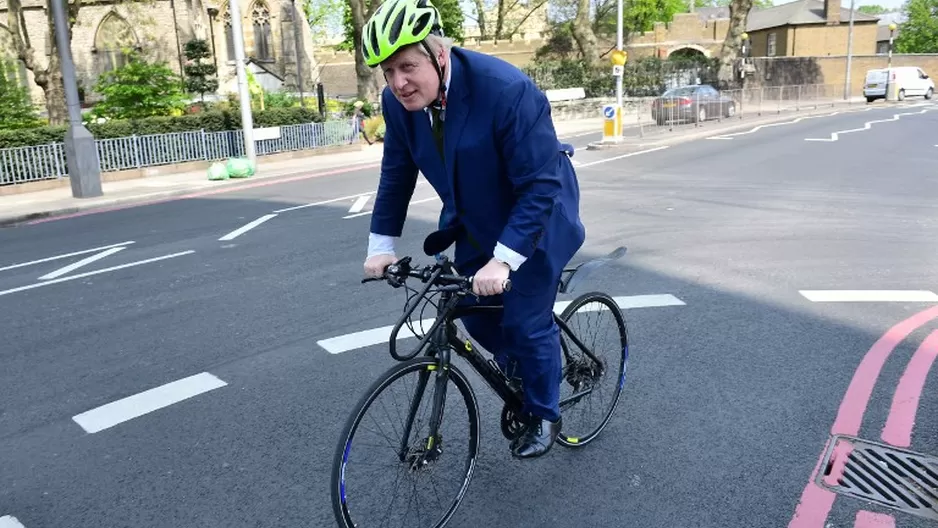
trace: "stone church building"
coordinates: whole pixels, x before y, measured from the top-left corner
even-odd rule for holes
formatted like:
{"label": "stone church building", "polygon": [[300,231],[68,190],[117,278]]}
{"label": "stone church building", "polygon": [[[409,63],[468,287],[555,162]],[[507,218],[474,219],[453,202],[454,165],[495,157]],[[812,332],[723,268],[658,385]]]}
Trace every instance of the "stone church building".
{"label": "stone church building", "polygon": [[[73,26],[71,47],[81,90],[87,103],[95,101],[94,86],[100,74],[127,63],[127,48],[137,49],[149,60],[164,61],[176,74],[181,74],[185,63],[185,43],[194,38],[204,39],[211,44],[220,85],[218,94],[223,97],[229,92],[237,92],[233,36],[228,0],[82,0],[77,23]],[[303,21],[302,4],[291,0],[239,0],[247,68],[266,90],[295,90],[297,86],[297,57],[299,57],[305,93],[314,93],[314,80],[319,78],[309,26]],[[27,36],[40,67],[47,65],[51,37],[46,14],[46,0],[21,0]],[[0,56],[13,57],[7,0],[0,0]],[[33,82],[33,75],[20,64],[19,80],[29,87],[34,103],[44,104],[42,92]]]}

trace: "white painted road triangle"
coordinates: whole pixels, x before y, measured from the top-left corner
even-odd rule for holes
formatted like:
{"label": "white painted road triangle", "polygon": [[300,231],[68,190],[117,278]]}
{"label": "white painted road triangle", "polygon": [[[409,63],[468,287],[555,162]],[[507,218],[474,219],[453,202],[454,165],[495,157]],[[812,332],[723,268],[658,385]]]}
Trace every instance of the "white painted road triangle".
{"label": "white painted road triangle", "polygon": [[[394,325],[387,326],[346,334],[323,340],[316,343],[331,354],[337,354],[366,347],[387,343]],[[671,294],[653,294],[651,295],[621,296],[613,298],[621,309],[630,309],[654,307],[681,306],[687,304]],[[412,324],[421,333],[429,331],[435,319],[424,319]],[[399,332],[398,340],[415,337],[405,323]],[[555,302],[554,311],[559,314],[569,305],[570,301]]]}
{"label": "white painted road triangle", "polygon": [[807,299],[813,302],[938,302],[938,295],[931,291],[923,290],[800,290],[799,293]]}

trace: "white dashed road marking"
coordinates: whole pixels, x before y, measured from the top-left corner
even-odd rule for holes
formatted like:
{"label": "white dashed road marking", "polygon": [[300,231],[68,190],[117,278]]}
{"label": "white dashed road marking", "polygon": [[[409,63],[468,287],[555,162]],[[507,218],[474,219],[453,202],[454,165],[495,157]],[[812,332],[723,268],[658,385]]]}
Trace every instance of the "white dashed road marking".
{"label": "white dashed road marking", "polygon": [[74,416],[73,420],[88,433],[95,433],[112,427],[126,421],[133,419],[212,390],[226,386],[228,384],[209,373],[205,372],[175,381],[107,404]]}
{"label": "white dashed road marking", "polygon": [[97,261],[127,248],[124,247],[114,247],[106,250],[100,253],[91,256],[39,277],[39,280],[51,280],[67,274],[79,268]]}
{"label": "white dashed road marking", "polygon": [[0,528],[25,528],[15,517],[9,516],[0,517]]}
{"label": "white dashed road marking", "polygon": [[128,241],[122,243],[109,245],[55,256],[32,261],[8,266],[0,268],[0,272],[4,271],[28,266],[52,261],[104,250],[112,248],[134,244],[134,241]]}
{"label": "white dashed road marking", "polygon": [[583,168],[616,160],[640,155],[658,151],[670,148],[666,145],[644,150],[621,155],[581,164],[576,166],[578,168]]}
{"label": "white dashed road marking", "polygon": [[[356,332],[318,341],[317,344],[331,354],[337,354],[366,347],[385,343],[389,341],[394,325],[382,327]],[[651,295],[621,296],[613,298],[620,308],[625,309],[672,306],[682,306],[687,304],[671,294],[654,294]],[[422,319],[413,323],[413,327],[420,332],[429,331],[435,319]],[[415,337],[405,323],[401,328],[398,334],[398,340]],[[554,311],[558,314],[569,305],[570,301],[555,302]]]}
{"label": "white dashed road marking", "polygon": [[938,296],[931,291],[923,290],[799,290],[800,294],[810,301],[815,302],[938,302]]}
{"label": "white dashed road marking", "polygon": [[219,238],[218,241],[228,241],[233,239],[269,220],[277,216],[277,214],[269,214],[261,217]]}
{"label": "white dashed road marking", "polygon": [[18,292],[82,278],[140,265],[178,257],[194,253],[194,249],[186,251],[125,264],[65,277],[53,279],[47,281],[6,290],[0,291],[0,296],[6,295]]}

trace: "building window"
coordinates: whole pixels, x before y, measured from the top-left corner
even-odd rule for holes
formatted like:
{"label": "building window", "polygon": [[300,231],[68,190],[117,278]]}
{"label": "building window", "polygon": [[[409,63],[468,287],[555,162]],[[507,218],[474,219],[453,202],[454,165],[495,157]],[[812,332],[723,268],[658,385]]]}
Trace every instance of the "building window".
{"label": "building window", "polygon": [[99,71],[103,73],[121,68],[129,63],[131,55],[137,47],[137,39],[130,24],[123,17],[112,11],[102,19],[95,36],[95,44],[96,59]]}
{"label": "building window", "polygon": [[223,16],[224,30],[226,45],[227,61],[235,61],[235,55],[234,38],[230,11],[228,7],[226,6]]}
{"label": "building window", "polygon": [[256,2],[252,11],[252,20],[254,36],[254,57],[259,60],[266,61],[273,61],[272,44],[272,36],[269,7],[262,2]]}
{"label": "building window", "polygon": [[776,56],[776,44],[777,34],[774,32],[768,34],[767,39],[767,56],[772,57]]}

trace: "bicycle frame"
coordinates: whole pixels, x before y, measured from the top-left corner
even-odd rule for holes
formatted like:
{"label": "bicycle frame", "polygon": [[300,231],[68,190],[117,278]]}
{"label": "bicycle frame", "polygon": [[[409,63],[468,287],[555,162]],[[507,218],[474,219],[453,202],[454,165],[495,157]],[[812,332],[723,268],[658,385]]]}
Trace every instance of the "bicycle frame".
{"label": "bicycle frame", "polygon": [[[521,414],[523,399],[522,393],[512,387],[508,378],[495,364],[494,360],[488,360],[475,348],[467,337],[461,336],[455,321],[466,315],[504,309],[501,305],[489,306],[482,305],[458,306],[461,297],[458,286],[439,286],[442,294],[434,324],[417,346],[406,356],[397,355],[395,342],[399,331],[420,303],[416,302],[403,315],[393,329],[389,341],[391,355],[400,361],[412,359],[422,352],[424,356],[438,358],[435,367],[421,374],[404,426],[399,455],[402,463],[406,458],[412,425],[432,371],[436,371],[434,400],[430,420],[430,430],[425,453],[416,461],[422,463],[425,458],[433,455],[432,449],[436,444],[439,434],[439,426],[442,421],[452,350],[465,359],[516,416]],[[555,312],[553,317],[561,332],[585,355],[604,368],[601,362]],[[428,280],[418,298],[423,299],[440,275],[453,273],[452,264],[446,259]],[[592,388],[572,395],[559,402],[561,410],[591,393]],[[568,364],[573,361],[566,339],[561,339],[561,348]],[[564,270],[571,273],[570,279],[578,268]],[[570,280],[561,284],[562,292]]]}

